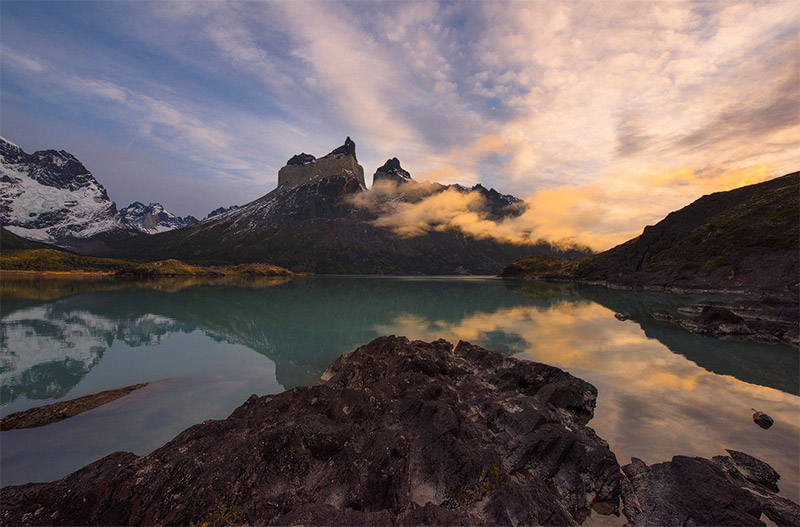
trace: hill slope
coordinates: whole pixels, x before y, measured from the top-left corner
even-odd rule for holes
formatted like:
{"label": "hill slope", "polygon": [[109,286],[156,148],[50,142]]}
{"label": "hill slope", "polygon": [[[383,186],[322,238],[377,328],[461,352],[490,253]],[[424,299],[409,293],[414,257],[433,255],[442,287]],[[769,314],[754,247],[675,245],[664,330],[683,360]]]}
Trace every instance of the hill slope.
{"label": "hill slope", "polygon": [[671,213],[656,225],[646,227],[640,236],[602,253],[579,260],[568,261],[535,255],[523,258],[506,267],[501,277],[530,277],[564,279],[589,282],[602,282],[621,286],[750,291],[796,296],[800,279],[800,171],[765,182],[705,196],[680,210]]}

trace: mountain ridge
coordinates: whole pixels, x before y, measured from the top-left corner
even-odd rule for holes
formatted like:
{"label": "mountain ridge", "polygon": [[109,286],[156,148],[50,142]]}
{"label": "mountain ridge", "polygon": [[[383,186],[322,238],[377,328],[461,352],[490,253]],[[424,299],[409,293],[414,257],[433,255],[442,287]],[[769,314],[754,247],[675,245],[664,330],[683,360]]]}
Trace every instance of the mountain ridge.
{"label": "mountain ridge", "polygon": [[[157,234],[147,238],[139,237],[110,253],[116,256],[138,256],[149,259],[176,258],[185,261],[219,264],[265,261],[301,272],[337,274],[497,274],[507,262],[529,252],[541,252],[573,256],[586,254],[576,249],[561,249],[544,242],[520,244],[469,235],[454,228],[434,230],[417,237],[401,236],[390,228],[375,225],[383,207],[402,201],[412,202],[449,189],[463,193],[478,192],[488,218],[501,218],[521,214],[525,209],[521,200],[478,185],[472,188],[434,183],[407,184],[389,194],[364,186],[363,169],[356,161],[355,144],[348,136],[343,145],[320,159],[305,153],[293,156],[279,172],[278,186],[267,194],[236,209],[180,230]],[[370,205],[363,205],[358,198],[370,197]]]}

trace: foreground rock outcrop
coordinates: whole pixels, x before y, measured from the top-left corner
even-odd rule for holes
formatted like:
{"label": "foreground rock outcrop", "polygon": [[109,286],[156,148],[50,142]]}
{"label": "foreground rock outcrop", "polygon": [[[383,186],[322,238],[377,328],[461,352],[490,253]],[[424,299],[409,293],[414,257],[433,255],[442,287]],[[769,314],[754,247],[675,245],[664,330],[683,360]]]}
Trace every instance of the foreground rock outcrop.
{"label": "foreground rock outcrop", "polygon": [[711,460],[696,457],[676,456],[670,461],[649,466],[635,457],[630,464],[623,467],[623,510],[631,525],[741,525],[762,526],[766,524],[759,519],[763,513],[777,525],[793,526],[800,525],[800,506],[776,494],[779,474],[767,464],[742,452],[728,450],[729,456],[716,456]]}
{"label": "foreground rock outcrop", "polygon": [[251,524],[326,524],[345,525],[438,524],[457,525],[474,524],[575,525],[587,518],[592,507],[615,511],[619,501],[621,470],[607,444],[585,425],[592,418],[597,392],[593,386],[551,366],[513,359],[463,342],[454,349],[444,340],[428,343],[384,336],[335,361],[319,385],[294,389],[276,396],[251,397],[226,420],[205,422],[189,429],[147,457],[120,452],[104,458],[56,482],[3,488],[2,524],[59,525],[190,524],[221,510]]}

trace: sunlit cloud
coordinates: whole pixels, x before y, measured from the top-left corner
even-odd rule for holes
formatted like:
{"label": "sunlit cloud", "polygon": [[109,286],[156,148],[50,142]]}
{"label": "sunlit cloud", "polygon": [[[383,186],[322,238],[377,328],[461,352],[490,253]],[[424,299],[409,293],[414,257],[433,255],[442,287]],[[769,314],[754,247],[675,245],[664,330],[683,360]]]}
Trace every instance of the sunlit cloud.
{"label": "sunlit cloud", "polygon": [[493,238],[514,243],[534,243],[544,240],[558,245],[588,247],[597,250],[605,250],[640,234],[643,226],[654,224],[661,220],[666,212],[678,209],[708,193],[727,190],[764,181],[770,173],[766,165],[746,169],[698,174],[691,167],[669,168],[651,167],[639,173],[619,174],[581,185],[567,185],[552,189],[542,189],[529,196],[522,206],[523,212],[500,220],[490,219],[490,213],[484,198],[478,191],[467,191],[450,188],[442,191],[440,187],[426,183],[412,182],[399,185],[384,181],[374,185],[370,192],[353,197],[352,202],[361,207],[373,209],[379,216],[374,222],[377,226],[390,228],[403,237],[421,236],[429,232],[454,229],[479,238]]}
{"label": "sunlit cloud", "polygon": [[[3,95],[52,105],[78,104],[87,122],[113,122],[122,137],[135,137],[158,155],[178,156],[190,151],[186,174],[274,184],[279,166],[300,150],[324,155],[349,135],[358,143],[359,159],[368,175],[389,157],[397,157],[421,180],[483,185],[530,200],[533,210],[546,210],[542,192],[551,190],[577,214],[572,222],[566,212],[555,221],[523,228],[546,238],[572,237],[600,248],[614,243],[687,202],[679,200],[724,188],[705,184],[709,175],[766,169],[765,179],[796,170],[800,145],[800,42],[797,38],[800,10],[792,1],[700,3],[686,1],[660,2],[438,2],[356,3],[300,0],[293,2],[232,3],[190,2],[101,4],[81,13],[109,30],[103,35],[77,31],[50,32],[27,25],[24,2],[3,7]],[[666,187],[694,190],[666,195],[648,175],[655,166],[667,171],[690,170],[704,180]],[[22,113],[3,112],[3,134],[24,144],[34,138],[14,138]],[[618,200],[624,209],[647,196],[651,184],[650,213],[631,209],[610,213],[602,204]],[[566,196],[568,188],[596,201],[581,206]],[[39,15],[60,18],[56,3],[40,5]],[[602,226],[587,230],[582,226],[600,218]],[[616,190],[615,181],[622,181],[631,194]],[[241,190],[242,201],[259,197]],[[71,90],[72,97],[60,98],[63,89]]]}

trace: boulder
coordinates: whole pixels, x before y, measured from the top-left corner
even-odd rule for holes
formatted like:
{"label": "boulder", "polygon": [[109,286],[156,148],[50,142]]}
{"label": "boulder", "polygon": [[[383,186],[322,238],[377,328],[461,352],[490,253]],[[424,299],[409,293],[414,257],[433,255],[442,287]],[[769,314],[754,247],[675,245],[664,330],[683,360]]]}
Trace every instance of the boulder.
{"label": "boulder", "polygon": [[675,456],[671,461],[648,466],[640,459],[632,459],[632,463],[623,467],[622,495],[623,511],[631,526],[648,525],[716,525],[765,526],[761,518],[762,513],[778,525],[800,525],[800,506],[776,494],[779,476],[774,469],[762,461],[741,452],[728,450],[729,456],[716,456],[711,460],[697,457]]}
{"label": "boulder", "polygon": [[768,429],[774,424],[774,420],[767,414],[763,412],[754,410],[753,417],[753,421],[759,426],[764,429]]}

